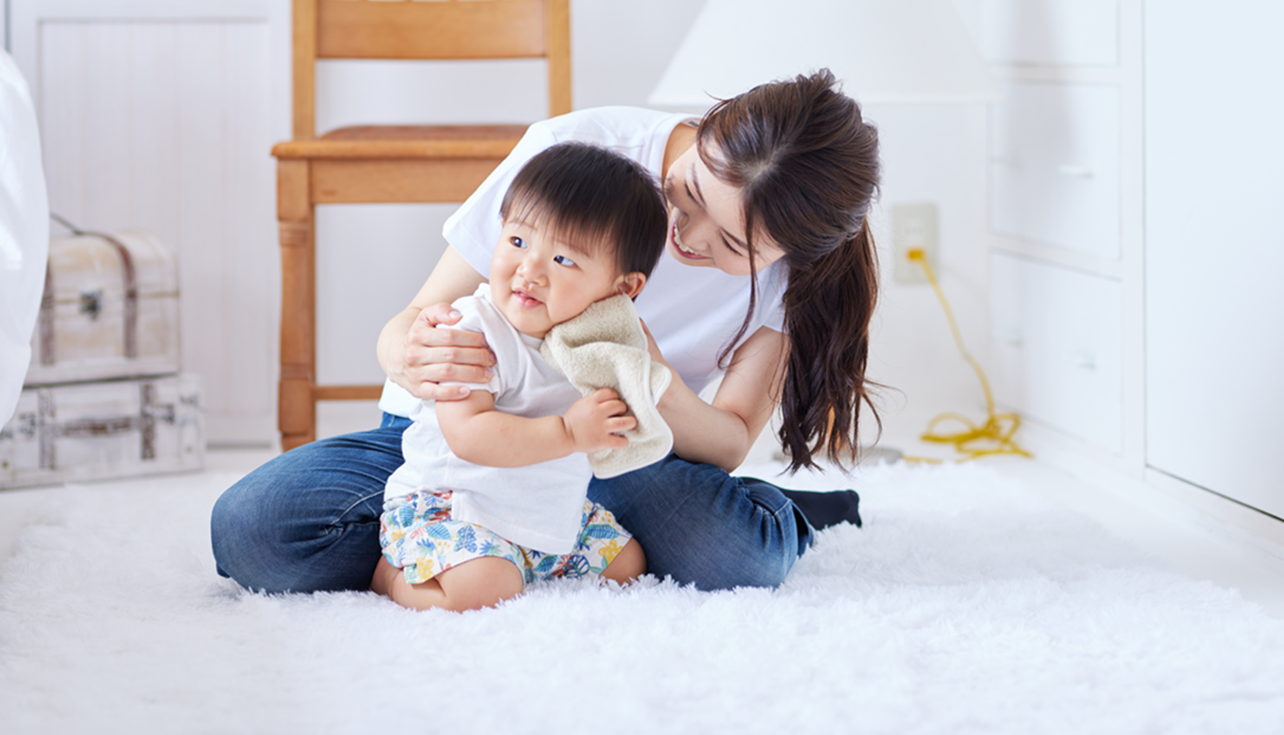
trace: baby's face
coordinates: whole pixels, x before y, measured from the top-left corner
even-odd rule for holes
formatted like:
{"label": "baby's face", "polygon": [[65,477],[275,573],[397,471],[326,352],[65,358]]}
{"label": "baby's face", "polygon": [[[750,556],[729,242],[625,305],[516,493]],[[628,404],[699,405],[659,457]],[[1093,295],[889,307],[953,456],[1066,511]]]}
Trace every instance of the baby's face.
{"label": "baby's face", "polygon": [[494,302],[512,325],[524,334],[542,339],[553,326],[577,316],[591,304],[620,292],[625,279],[607,253],[601,252],[591,256],[565,242],[556,239],[533,223],[515,220],[505,222],[492,259],[489,280]]}

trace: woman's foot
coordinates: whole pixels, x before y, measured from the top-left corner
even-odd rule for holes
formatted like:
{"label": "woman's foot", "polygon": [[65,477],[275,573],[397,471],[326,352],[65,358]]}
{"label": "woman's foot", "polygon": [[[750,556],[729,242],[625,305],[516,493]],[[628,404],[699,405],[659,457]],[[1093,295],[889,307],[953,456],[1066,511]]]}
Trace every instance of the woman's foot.
{"label": "woman's foot", "polygon": [[859,495],[853,490],[847,490],[824,492],[790,490],[781,488],[781,492],[794,503],[803,514],[814,529],[820,530],[846,522],[861,528],[862,520],[859,511]]}

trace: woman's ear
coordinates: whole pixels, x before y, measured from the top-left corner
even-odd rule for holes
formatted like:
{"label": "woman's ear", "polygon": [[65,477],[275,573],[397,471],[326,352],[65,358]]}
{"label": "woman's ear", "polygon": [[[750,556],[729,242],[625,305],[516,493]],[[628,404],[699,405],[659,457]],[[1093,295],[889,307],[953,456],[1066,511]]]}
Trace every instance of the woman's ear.
{"label": "woman's ear", "polygon": [[640,272],[631,272],[618,277],[616,284],[616,293],[626,295],[631,298],[635,298],[642,288],[646,280],[646,276]]}

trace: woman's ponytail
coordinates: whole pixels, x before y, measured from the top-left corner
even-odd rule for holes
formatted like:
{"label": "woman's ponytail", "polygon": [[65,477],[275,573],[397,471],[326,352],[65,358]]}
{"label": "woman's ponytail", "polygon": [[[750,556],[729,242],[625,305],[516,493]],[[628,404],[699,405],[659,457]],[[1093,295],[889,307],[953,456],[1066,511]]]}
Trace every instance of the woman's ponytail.
{"label": "woman's ponytail", "polygon": [[[790,457],[790,471],[815,466],[816,455],[824,453],[836,461],[856,457],[859,419],[862,404],[868,405],[876,422],[882,425],[872,404],[865,375],[869,346],[869,325],[876,303],[878,287],[877,255],[866,219],[879,184],[878,131],[864,120],[856,102],[839,91],[833,74],[824,68],[813,74],[762,85],[734,98],[720,102],[702,119],[696,138],[700,157],[719,179],[742,189],[746,236],[752,254],[755,240],[762,236],[783,251],[781,260],[788,269],[788,285],[784,296],[785,328],[790,350],[781,385],[783,423],[779,436]],[[732,344],[737,344],[749,325],[749,315]],[[751,286],[751,301],[758,299],[756,283]]]}
{"label": "woman's ponytail", "polygon": [[878,282],[877,254],[867,222],[863,222],[854,236],[809,267],[791,269],[784,299],[786,331],[790,349],[782,387],[782,424],[778,435],[789,456],[789,471],[814,466],[816,455],[825,454],[835,460],[856,459],[860,405],[867,404],[881,431],[881,421],[870,399],[869,384],[865,376],[870,341],[869,326],[877,300]]}

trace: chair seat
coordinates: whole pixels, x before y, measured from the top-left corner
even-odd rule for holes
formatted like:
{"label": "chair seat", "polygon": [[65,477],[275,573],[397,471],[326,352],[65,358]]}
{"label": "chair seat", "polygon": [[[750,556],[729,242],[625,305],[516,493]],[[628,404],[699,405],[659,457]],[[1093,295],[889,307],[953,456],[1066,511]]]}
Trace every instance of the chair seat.
{"label": "chair seat", "polygon": [[287,141],[275,144],[271,154],[278,159],[368,159],[393,158],[503,158],[513,149],[527,129],[524,125],[402,125],[379,126],[366,125],[340,128],[313,139]]}

